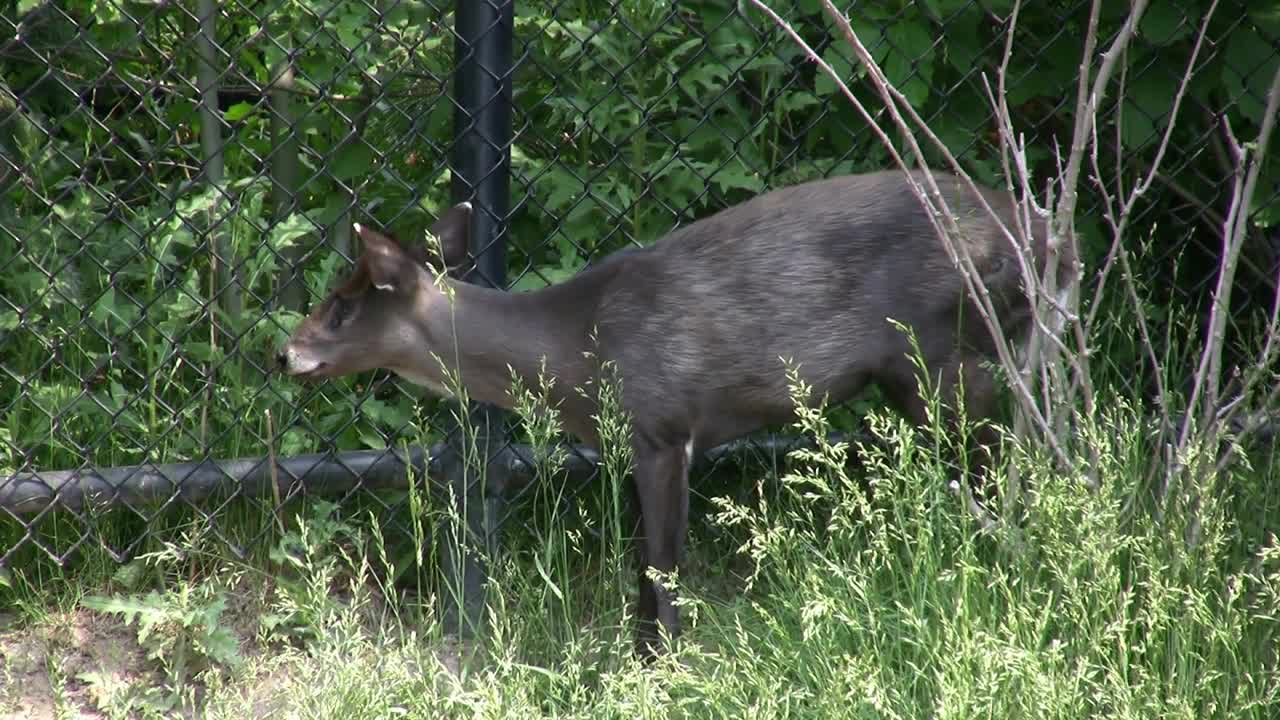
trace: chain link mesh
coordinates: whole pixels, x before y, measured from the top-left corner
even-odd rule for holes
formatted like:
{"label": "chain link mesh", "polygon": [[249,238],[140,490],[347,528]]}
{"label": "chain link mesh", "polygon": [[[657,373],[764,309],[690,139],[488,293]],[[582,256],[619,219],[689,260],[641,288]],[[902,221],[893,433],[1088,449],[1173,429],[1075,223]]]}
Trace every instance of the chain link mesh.
{"label": "chain link mesh", "polygon": [[[428,397],[384,371],[307,386],[271,373],[271,352],[353,258],[351,222],[365,219],[412,239],[457,197],[459,137],[510,151],[510,163],[487,168],[470,184],[509,172],[509,213],[494,218],[509,290],[527,290],[563,280],[609,252],[650,242],[676,227],[771,188],[825,175],[886,167],[890,159],[847,101],[783,33],[743,2],[519,2],[515,8],[511,94],[512,139],[484,138],[455,100],[455,6],[443,0],[344,2],[20,2],[0,12],[0,454],[0,565],[69,560],[100,549],[119,562],[179,532],[198,532],[245,553],[260,543],[295,496],[326,495],[350,512],[374,511],[384,526],[409,533],[406,488],[367,473],[398,448],[442,442],[454,406]],[[1220,2],[1157,181],[1142,199],[1128,240],[1137,278],[1156,300],[1203,322],[1232,199],[1226,134],[1255,137],[1280,53],[1280,20],[1265,2]],[[892,4],[845,3],[854,28],[889,75],[977,180],[995,184],[1001,165],[983,82],[1002,62],[1009,1],[932,0]],[[1057,150],[1070,140],[1080,53],[1091,4],[1079,0],[1023,6],[1009,59],[1009,104],[1040,177],[1053,170]],[[1154,157],[1208,2],[1151,9],[1123,63],[1124,100],[1104,106],[1098,163],[1119,167],[1130,184]],[[1233,307],[1233,361],[1246,363],[1275,292],[1280,237],[1271,222],[1280,211],[1280,172],[1272,160],[1260,186]],[[848,48],[814,0],[771,3],[873,109],[881,107]],[[1090,260],[1104,255],[1106,230],[1097,188],[1086,187],[1079,224]],[[1107,356],[1119,375],[1145,384],[1150,370],[1134,348],[1119,342]],[[51,470],[98,474],[73,486],[102,491],[83,502],[49,501],[65,490]],[[1125,3],[1103,3],[1100,47],[1118,30]],[[774,458],[788,447],[786,437],[763,432],[759,454]],[[265,458],[297,458],[280,478]],[[595,473],[584,472],[566,497],[593,486]],[[501,524],[527,517],[512,503]]]}

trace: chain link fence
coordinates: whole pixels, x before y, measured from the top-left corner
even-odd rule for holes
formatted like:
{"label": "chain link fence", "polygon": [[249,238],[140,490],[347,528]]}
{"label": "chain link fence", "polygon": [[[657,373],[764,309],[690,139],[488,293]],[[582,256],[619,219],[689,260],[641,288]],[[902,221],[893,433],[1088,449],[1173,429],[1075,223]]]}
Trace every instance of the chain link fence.
{"label": "chain link fence", "polygon": [[[431,398],[384,371],[309,386],[272,374],[271,357],[295,321],[346,269],[353,256],[352,221],[367,222],[412,239],[454,201],[474,202],[472,281],[522,291],[561,281],[612,250],[649,243],[677,226],[775,187],[827,175],[889,167],[890,158],[845,99],[788,38],[745,3],[725,2],[422,0],[50,1],[19,0],[0,5],[0,564],[20,568],[102,552],[121,562],[177,533],[197,531],[244,554],[273,532],[286,506],[301,497],[327,496],[349,513],[375,512],[384,526],[409,533],[406,464],[446,478],[455,404]],[[1130,241],[1137,276],[1156,302],[1201,318],[1214,283],[1233,166],[1223,136],[1255,137],[1280,53],[1280,16],[1269,3],[1224,0],[1217,5],[1162,171],[1142,202]],[[918,0],[899,3],[842,3],[859,35],[898,86],[978,181],[999,183],[996,133],[982,80],[1001,64],[1008,0]],[[1023,4],[1009,59],[1009,104],[1041,175],[1052,171],[1058,147],[1069,141],[1088,1]],[[1151,8],[1124,62],[1124,90],[1103,114],[1098,162],[1139,173],[1154,155],[1209,1]],[[1260,188],[1235,299],[1234,360],[1246,362],[1276,290],[1280,170],[1272,159]],[[874,109],[879,106],[851,54],[815,0],[771,3]],[[500,485],[512,500],[528,494],[528,462],[511,417],[497,414],[491,448]],[[781,455],[792,440],[771,432],[708,454],[701,469]],[[1095,189],[1086,186],[1078,222],[1089,263],[1098,262],[1108,247]],[[1108,350],[1118,377],[1145,384],[1150,369],[1136,349],[1120,341]],[[1101,43],[1119,28],[1128,4],[1102,3]],[[519,503],[489,506],[489,529],[522,522]],[[575,487],[592,488],[593,458],[583,453],[575,464]]]}

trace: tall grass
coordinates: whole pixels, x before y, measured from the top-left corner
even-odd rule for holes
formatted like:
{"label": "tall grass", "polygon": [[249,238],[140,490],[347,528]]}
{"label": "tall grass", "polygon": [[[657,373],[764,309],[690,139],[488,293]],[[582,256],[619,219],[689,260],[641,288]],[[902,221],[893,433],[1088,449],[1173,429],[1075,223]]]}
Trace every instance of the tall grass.
{"label": "tall grass", "polygon": [[[826,442],[825,408],[799,409],[797,427],[817,440],[816,450],[797,451],[782,478],[761,481],[751,502],[718,500],[710,525],[695,525],[695,534],[720,533],[681,568],[687,630],[675,653],[646,671],[631,656],[627,610],[635,574],[616,534],[583,532],[588,525],[623,528],[623,512],[575,521],[548,510],[533,522],[532,539],[506,551],[494,569],[488,628],[479,660],[455,676],[441,668],[433,619],[360,621],[354,609],[371,600],[356,584],[347,611],[319,618],[312,643],[258,665],[209,699],[208,717],[238,717],[261,698],[245,692],[255,674],[288,670],[272,697],[288,717],[506,717],[1105,718],[1271,718],[1280,710],[1276,650],[1280,587],[1280,550],[1266,521],[1238,521],[1241,513],[1268,508],[1268,469],[1238,466],[1228,475],[1200,478],[1200,542],[1186,543],[1183,512],[1151,513],[1143,478],[1151,460],[1140,412],[1117,397],[1083,433],[1082,449],[1096,448],[1103,489],[1086,491],[1084,477],[1061,476],[1035,453],[1013,445],[1006,457],[1019,465],[1033,490],[1017,537],[983,535],[949,486],[948,464],[939,439],[889,414],[870,414],[874,441],[851,446]],[[601,501],[617,494],[616,476],[599,487]],[[862,470],[851,474],[847,460],[856,453]],[[809,391],[793,376],[797,400]],[[544,427],[529,436],[549,438]],[[524,408],[538,407],[527,393]]]}

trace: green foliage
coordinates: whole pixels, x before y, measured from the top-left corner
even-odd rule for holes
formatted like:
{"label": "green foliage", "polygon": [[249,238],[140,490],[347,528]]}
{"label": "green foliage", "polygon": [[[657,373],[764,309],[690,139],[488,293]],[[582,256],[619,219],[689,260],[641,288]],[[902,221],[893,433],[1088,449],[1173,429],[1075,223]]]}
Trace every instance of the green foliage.
{"label": "green foliage", "polygon": [[190,674],[214,666],[234,667],[240,662],[239,643],[233,632],[219,622],[227,606],[227,595],[210,584],[196,586],[181,583],[165,591],[150,591],[144,596],[90,596],[83,599],[82,605],[89,609],[120,616],[126,626],[137,624],[137,642],[146,650],[147,657],[156,662],[164,669],[169,685],[168,691],[176,696],[182,693]]}
{"label": "green foliage", "polygon": [[269,554],[271,560],[279,566],[281,572],[276,575],[275,598],[272,611],[261,618],[263,630],[286,637],[307,638],[320,629],[327,627],[341,612],[341,605],[331,594],[335,580],[346,567],[340,560],[348,557],[337,544],[354,538],[356,532],[349,525],[332,517],[336,508],[332,503],[319,502],[312,508],[312,515],[295,530],[284,533]]}
{"label": "green foliage", "polygon": [[[1081,478],[1056,475],[1019,449],[1012,460],[1033,476],[1037,493],[1022,531],[996,544],[976,533],[973,520],[946,488],[945,473],[929,436],[901,420],[874,412],[870,422],[880,442],[859,445],[867,483],[850,482],[843,468],[844,448],[827,443],[821,412],[801,412],[798,423],[820,448],[798,456],[805,468],[784,478],[779,497],[752,507],[725,501],[719,520],[728,526],[749,528],[741,550],[751,558],[761,603],[706,632],[738,635],[722,661],[772,681],[749,685],[763,704],[772,687],[789,687],[809,715],[824,717],[915,717],[924,709],[943,717],[1139,717],[1162,716],[1267,717],[1276,709],[1280,680],[1269,646],[1276,636],[1280,566],[1272,533],[1241,535],[1230,495],[1260,499],[1267,481],[1246,470],[1230,478],[1206,477],[1198,488],[1178,488],[1165,522],[1133,507],[1144,492],[1141,479],[1151,458],[1134,408],[1124,401],[1111,403],[1097,425],[1085,428],[1086,442],[1097,447],[1104,487],[1099,494],[1086,491]],[[1185,532],[1191,517],[1202,519],[1198,540],[1188,544]]]}

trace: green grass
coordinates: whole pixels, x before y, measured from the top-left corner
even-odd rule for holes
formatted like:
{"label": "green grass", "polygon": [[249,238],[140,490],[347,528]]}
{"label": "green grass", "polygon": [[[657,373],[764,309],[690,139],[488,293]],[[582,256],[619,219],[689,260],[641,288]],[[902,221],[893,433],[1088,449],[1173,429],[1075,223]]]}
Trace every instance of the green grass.
{"label": "green grass", "polygon": [[[93,706],[105,713],[161,716],[197,706],[203,717],[453,717],[1154,718],[1271,718],[1280,706],[1276,651],[1280,580],[1271,466],[1239,464],[1226,475],[1200,478],[1197,542],[1186,543],[1190,487],[1163,500],[1163,520],[1157,521],[1144,477],[1151,457],[1137,412],[1121,400],[1079,436],[1097,450],[1104,487],[1097,494],[1018,447],[1010,455],[1035,488],[1020,528],[985,536],[948,488],[948,470],[933,440],[890,414],[870,416],[877,442],[853,447],[827,445],[794,456],[782,477],[755,477],[755,492],[713,499],[714,511],[693,526],[690,551],[679,578],[687,630],[675,654],[643,671],[631,655],[630,607],[635,577],[625,542],[617,473],[626,467],[625,453],[613,455],[611,480],[593,488],[575,516],[550,511],[560,486],[550,477],[527,515],[532,529],[511,532],[493,568],[487,625],[477,641],[453,653],[441,630],[438,581],[390,587],[396,532],[384,529],[377,513],[340,515],[327,503],[314,503],[276,538],[265,558],[231,560],[216,543],[191,537],[107,577],[105,569],[73,578],[19,580],[17,617],[0,637],[12,658],[14,637],[46,637],[43,675],[59,706]],[[128,673],[108,673],[105,661],[66,668],[57,658],[71,647],[54,639],[65,625],[138,648]],[[425,537],[448,513],[435,499],[416,500],[424,528],[417,545],[434,571]],[[822,437],[827,415],[816,411],[799,417],[803,431]],[[21,701],[20,673],[0,695],[0,705]],[[861,458],[857,474],[844,462],[851,453]],[[529,394],[525,412],[542,411]]]}

